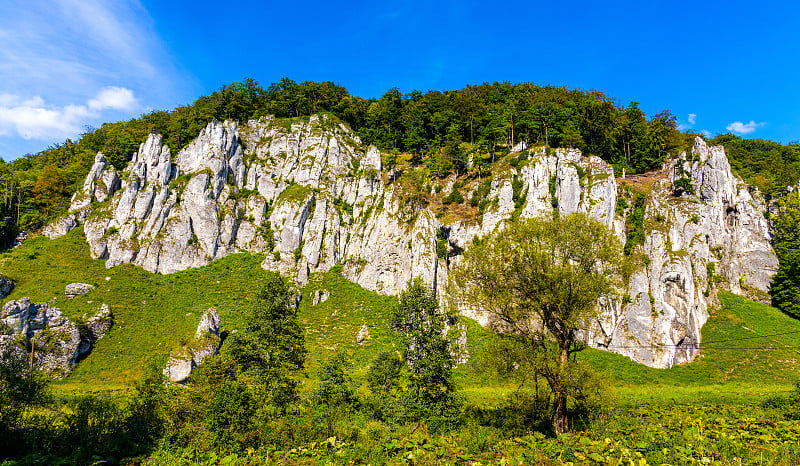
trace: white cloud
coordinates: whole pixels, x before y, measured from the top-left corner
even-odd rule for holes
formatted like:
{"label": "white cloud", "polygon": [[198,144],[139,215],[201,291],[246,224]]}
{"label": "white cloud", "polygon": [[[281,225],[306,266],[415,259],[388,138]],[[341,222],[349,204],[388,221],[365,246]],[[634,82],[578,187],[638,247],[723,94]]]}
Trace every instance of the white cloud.
{"label": "white cloud", "polygon": [[30,150],[31,144],[22,139],[20,135],[45,142],[42,146],[76,136],[84,125],[100,125],[101,118],[128,119],[145,107],[168,109],[179,103],[189,100],[197,86],[196,81],[176,66],[176,60],[170,56],[156,30],[152,19],[139,0],[2,0],[0,21],[0,143],[4,159],[15,158]]}
{"label": "white cloud", "polygon": [[739,121],[734,122],[726,126],[727,130],[737,134],[744,135],[749,134],[753,132],[759,127],[764,125],[767,123],[757,123],[752,120],[748,123],[743,123]]}
{"label": "white cloud", "polygon": [[128,89],[119,87],[108,87],[101,90],[96,97],[88,102],[89,108],[97,111],[105,109],[132,110],[136,108],[137,102],[132,91]]}
{"label": "white cloud", "polygon": [[133,91],[125,88],[109,87],[101,90],[94,98],[89,100],[85,105],[78,105],[72,104],[60,107],[47,104],[40,96],[24,99],[12,94],[0,94],[0,136],[20,137],[26,140],[36,139],[41,140],[60,140],[77,135],[82,125],[86,120],[100,117],[103,110],[131,110],[137,106]]}
{"label": "white cloud", "polygon": [[691,129],[696,122],[696,117],[697,115],[693,113],[689,113],[687,119],[688,123],[680,123],[677,128],[681,131],[685,131],[686,130]]}
{"label": "white cloud", "polygon": [[707,130],[702,130],[701,133],[705,135],[707,138],[711,138],[712,134],[711,131]]}

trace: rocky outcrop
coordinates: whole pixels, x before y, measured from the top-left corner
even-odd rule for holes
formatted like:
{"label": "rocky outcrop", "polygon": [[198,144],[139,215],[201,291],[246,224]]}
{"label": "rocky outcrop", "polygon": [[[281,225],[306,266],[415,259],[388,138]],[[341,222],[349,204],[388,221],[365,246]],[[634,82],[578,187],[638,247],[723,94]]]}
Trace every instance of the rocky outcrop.
{"label": "rocky outcrop", "polygon": [[183,383],[188,380],[193,369],[199,366],[206,357],[217,354],[221,345],[218,311],[212,307],[202,316],[196,332],[194,340],[187,345],[172,352],[164,369],[163,374],[166,380],[172,383]]}
{"label": "rocky outcrop", "polygon": [[[620,189],[610,166],[597,157],[585,157],[577,150],[529,148],[513,155],[515,164],[497,166],[486,188],[479,188],[484,180],[471,180],[458,189],[467,194],[483,190],[480,215],[465,219],[439,217],[427,207],[428,193],[408,193],[401,169],[383,177],[381,155],[374,147],[365,148],[347,128],[326,115],[303,122],[262,118],[242,125],[232,122],[211,122],[194,141],[174,156],[157,135],[149,136],[120,177],[119,189],[98,190],[99,179],[114,177],[100,155],[71,210],[86,218],[84,229],[92,257],[105,259],[108,267],[128,262],[152,272],[168,273],[206,264],[239,250],[266,254],[262,266],[306,282],[310,273],[327,271],[339,262],[346,277],[368,289],[384,294],[399,294],[413,276],[438,288],[445,284],[460,255],[475,239],[505,227],[510,218],[584,212],[604,223],[624,242],[627,211],[617,212]],[[665,367],[692,359],[701,338],[700,332],[718,287],[755,295],[766,291],[776,263],[763,215],[763,202],[732,175],[722,148],[709,148],[699,139],[691,154],[666,167],[670,175],[655,183],[647,199],[645,217],[647,240],[635,250],[642,263],[618,303],[609,303],[603,319],[586,333],[594,346],[620,352],[652,366]],[[675,166],[690,177],[695,194],[674,195]],[[464,313],[486,324],[489,317],[463,308]],[[442,195],[454,190],[455,177],[444,184]]]}
{"label": "rocky outcrop", "polygon": [[16,284],[13,280],[6,276],[0,273],[0,298],[4,298],[10,294],[13,290]]}
{"label": "rocky outcrop", "polygon": [[316,290],[313,296],[312,301],[312,305],[316,306],[316,305],[326,301],[330,296],[330,292],[327,290]]}
{"label": "rocky outcrop", "polygon": [[81,189],[72,196],[67,215],[46,226],[42,230],[42,234],[51,239],[63,236],[83,222],[92,211],[92,203],[101,203],[110,197],[120,188],[121,180],[115,168],[106,159],[102,153],[98,152]]}
{"label": "rocky outcrop", "polygon": [[106,335],[113,325],[114,320],[113,315],[107,304],[102,304],[95,315],[86,320],[85,324],[87,331],[87,339],[92,344]]}
{"label": "rocky outcrop", "polygon": [[[702,139],[697,138],[690,157],[685,154],[666,165],[668,176],[655,182],[646,203],[644,223],[646,231],[645,244],[638,248],[645,265],[632,276],[623,305],[617,303],[609,313],[594,343],[655,367],[665,367],[692,360],[702,339],[701,328],[707,319],[719,288],[756,298],[767,296],[772,277],[777,269],[777,259],[771,247],[769,228],[764,216],[767,207],[759,193],[752,194],[744,183],[732,175],[723,147],[708,147]],[[675,197],[674,183],[679,178],[689,179],[694,191]]]}
{"label": "rocky outcrop", "polygon": [[82,283],[72,283],[65,286],[65,295],[69,300],[77,296],[89,293],[95,289],[94,285]]}
{"label": "rocky outcrop", "polygon": [[42,230],[42,234],[50,239],[54,239],[64,235],[79,225],[78,221],[74,213],[68,213],[67,215],[58,219],[52,223],[45,226]]}
{"label": "rocky outcrop", "polygon": [[3,317],[2,322],[6,328],[5,344],[12,344],[29,354],[33,351],[33,363],[54,378],[61,378],[69,373],[79,357],[90,350],[94,342],[105,334],[112,325],[108,308],[102,309],[86,323],[87,332],[83,333],[75,323],[64,317],[60,309],[52,307],[45,303],[32,303],[29,298],[25,297],[15,301],[10,301],[3,306]]}

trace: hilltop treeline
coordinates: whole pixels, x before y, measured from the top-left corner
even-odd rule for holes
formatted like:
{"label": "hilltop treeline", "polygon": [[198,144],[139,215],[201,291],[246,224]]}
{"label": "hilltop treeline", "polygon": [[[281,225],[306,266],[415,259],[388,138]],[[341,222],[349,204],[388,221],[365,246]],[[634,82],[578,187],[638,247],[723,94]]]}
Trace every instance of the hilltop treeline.
{"label": "hilltop treeline", "polygon": [[[88,128],[77,141],[68,140],[35,154],[28,154],[9,164],[0,164],[0,245],[7,246],[19,228],[35,228],[65,211],[71,194],[79,188],[97,152],[101,150],[115,167],[122,170],[149,133],[162,134],[167,145],[176,153],[193,139],[209,121],[227,119],[243,121],[262,116],[305,117],[322,112],[331,114],[351,127],[365,143],[372,144],[389,153],[410,153],[414,164],[427,166],[432,176],[444,176],[454,171],[467,172],[467,153],[472,151],[477,169],[485,169],[519,142],[557,147],[577,147],[587,154],[594,154],[613,164],[618,171],[642,172],[658,168],[667,153],[688,148],[694,135],[677,130],[675,118],[667,110],[648,119],[635,102],[623,107],[600,92],[530,84],[487,83],[458,90],[402,93],[395,87],[378,98],[366,99],[351,95],[348,90],[331,82],[296,82],[285,78],[264,88],[251,79],[227,85],[210,95],[200,97],[192,104],[169,111],[154,111],[129,121],[103,124],[100,128]],[[779,191],[799,176],[798,145],[784,146],[766,141],[753,142],[726,134],[719,142],[735,148],[732,163],[748,180],[771,193]],[[785,162],[776,165],[788,167],[778,175],[773,169],[776,160]]]}

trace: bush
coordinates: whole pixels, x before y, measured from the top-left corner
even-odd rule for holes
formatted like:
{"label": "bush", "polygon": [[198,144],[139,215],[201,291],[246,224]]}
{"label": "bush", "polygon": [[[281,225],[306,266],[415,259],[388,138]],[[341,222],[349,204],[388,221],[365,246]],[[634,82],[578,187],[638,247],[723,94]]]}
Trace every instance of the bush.
{"label": "bush", "polygon": [[352,379],[344,372],[349,364],[346,354],[342,352],[338,352],[326,361],[322,367],[319,374],[320,382],[320,386],[315,392],[313,397],[315,402],[329,407],[354,408],[358,406],[358,398],[353,386]]}
{"label": "bush", "polygon": [[464,202],[465,199],[458,189],[454,187],[453,191],[441,201],[444,205],[448,205],[452,203],[460,204]]}

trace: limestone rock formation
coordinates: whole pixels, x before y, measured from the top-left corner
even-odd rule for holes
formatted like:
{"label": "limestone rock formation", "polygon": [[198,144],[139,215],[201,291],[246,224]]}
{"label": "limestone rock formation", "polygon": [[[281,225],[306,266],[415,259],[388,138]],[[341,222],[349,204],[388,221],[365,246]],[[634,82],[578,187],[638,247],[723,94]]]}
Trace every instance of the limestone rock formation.
{"label": "limestone rock formation", "polygon": [[204,313],[198,326],[194,340],[187,345],[172,352],[163,373],[164,377],[171,383],[182,383],[187,381],[193,369],[201,364],[206,357],[217,354],[221,345],[218,311],[212,307]]}
{"label": "limestone rock formation", "polygon": [[102,152],[97,152],[95,160],[85,180],[81,190],[75,193],[72,197],[70,206],[67,215],[44,227],[41,233],[51,239],[65,235],[84,221],[91,212],[93,202],[102,202],[113,195],[120,188],[121,180],[116,170],[106,159]]}
{"label": "limestone rock formation", "polygon": [[6,276],[0,273],[0,298],[4,298],[10,294],[13,290],[16,284],[13,280]]}
{"label": "limestone rock formation", "polygon": [[107,308],[87,322],[87,335],[83,336],[75,323],[64,317],[60,309],[51,307],[45,303],[32,303],[29,298],[24,297],[19,300],[7,302],[3,307],[3,318],[1,322],[7,329],[5,343],[17,345],[29,355],[32,350],[34,364],[54,378],[61,378],[70,372],[78,357],[90,350],[93,343],[108,331],[111,325],[109,312]]}
{"label": "limestone rock formation", "polygon": [[92,344],[106,335],[113,325],[114,320],[113,315],[107,304],[102,304],[97,313],[86,321],[87,334],[88,340]]}
{"label": "limestone rock formation", "polygon": [[[584,157],[579,151],[520,146],[513,166],[494,169],[481,215],[467,219],[438,217],[421,197],[404,192],[402,169],[383,177],[380,153],[373,147],[366,147],[343,125],[324,115],[303,122],[263,118],[245,123],[211,122],[192,143],[173,156],[157,134],[149,136],[119,178],[100,153],[71,209],[77,221],[85,221],[84,229],[92,257],[105,259],[108,267],[130,262],[152,272],[169,273],[206,264],[237,251],[267,253],[261,266],[306,282],[310,273],[327,271],[339,262],[344,276],[366,288],[386,295],[402,292],[410,278],[417,276],[438,289],[447,283],[448,274],[474,240],[506,226],[509,218],[584,212],[606,224],[623,242],[626,234],[625,213],[617,213],[618,195],[631,196],[618,186],[611,166],[597,157]],[[647,239],[634,253],[647,260],[633,276],[621,302],[608,303],[604,318],[586,334],[592,345],[623,353],[657,368],[691,360],[701,339],[700,331],[718,287],[754,295],[766,292],[776,263],[763,215],[763,200],[732,175],[722,148],[709,148],[699,139],[690,155],[666,166],[668,175],[656,183],[647,199],[645,218]],[[675,165],[690,175],[695,194],[674,195]],[[465,193],[476,192],[483,180],[472,180],[460,188]],[[488,316],[463,308],[461,312],[487,325]],[[454,178],[445,183],[443,193],[453,190]]]}
{"label": "limestone rock formation", "polygon": [[82,283],[71,283],[65,286],[65,294],[68,299],[71,299],[77,296],[89,293],[95,289],[94,285]]}
{"label": "limestone rock formation", "polygon": [[[617,305],[608,314],[596,343],[655,367],[666,367],[692,359],[702,338],[700,329],[709,316],[709,306],[714,303],[717,289],[723,289],[757,298],[767,295],[772,277],[777,269],[777,259],[771,247],[769,228],[763,214],[767,207],[759,193],[751,194],[747,186],[733,175],[722,147],[708,147],[702,139],[697,138],[690,158],[685,153],[677,160],[666,165],[668,177],[657,182],[647,200],[644,223],[648,225],[645,243],[640,250],[647,259],[645,267],[634,274],[627,292],[629,304],[623,306]],[[685,193],[676,199],[672,186],[678,177],[689,177],[695,194]]]}
{"label": "limestone rock formation", "polygon": [[316,305],[326,301],[330,296],[330,294],[328,290],[316,290],[312,299],[312,305],[316,306]]}
{"label": "limestone rock formation", "polygon": [[65,216],[56,220],[52,223],[45,226],[42,230],[42,234],[50,239],[54,239],[64,235],[79,225],[79,223],[74,213],[70,213]]}

